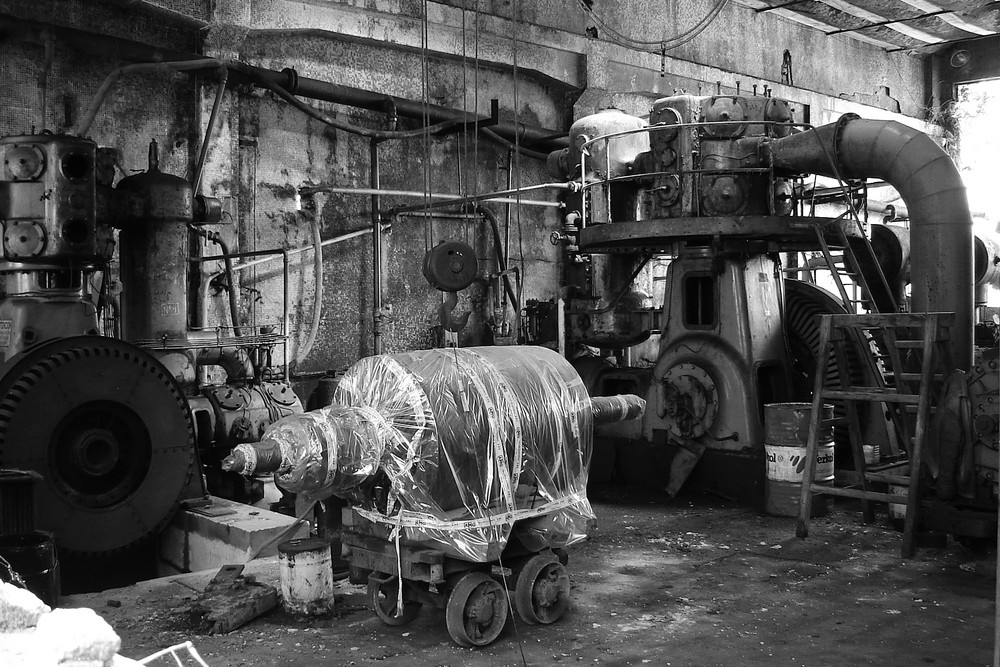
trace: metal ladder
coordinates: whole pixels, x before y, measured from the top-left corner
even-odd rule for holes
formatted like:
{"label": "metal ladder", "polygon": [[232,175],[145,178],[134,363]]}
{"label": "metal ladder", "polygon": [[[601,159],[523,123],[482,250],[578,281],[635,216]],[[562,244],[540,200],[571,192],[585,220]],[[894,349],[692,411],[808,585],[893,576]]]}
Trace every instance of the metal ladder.
{"label": "metal ladder", "polygon": [[[891,289],[879,265],[867,235],[856,217],[851,216],[860,234],[860,247],[868,266],[872,267],[879,280],[882,291],[876,299],[871,286],[867,280],[845,230],[841,225],[815,226],[815,234],[822,253],[840,296],[849,312],[857,313],[861,310],[868,312],[898,312],[898,305],[892,295]],[[844,278],[849,278],[860,290],[861,294],[860,298],[854,298],[845,284]],[[833,231],[837,241],[835,245],[841,250],[838,254],[834,253],[826,238],[827,229]]]}
{"label": "metal ladder", "polygon": [[[912,556],[915,550],[915,530],[920,499],[920,472],[922,453],[931,414],[952,366],[947,342],[955,319],[954,313],[894,313],[861,315],[822,315],[820,326],[820,344],[814,388],[812,409],[796,534],[801,538],[807,537],[813,495],[830,495],[861,499],[863,517],[867,524],[875,520],[871,500],[906,504],[901,552],[904,558]],[[846,420],[858,483],[852,486],[836,488],[813,483],[821,428],[827,424],[822,423],[822,407],[827,400],[844,402],[847,416],[833,421]],[[894,465],[893,469],[909,468],[905,473],[886,469],[870,473],[865,464],[861,427],[856,404],[860,402],[891,405],[897,408],[892,422],[900,442],[907,448],[908,460]],[[890,369],[886,374],[876,373],[874,386],[852,386],[845,345],[855,336],[867,338],[878,334],[885,342]],[[825,388],[828,358],[832,352],[840,372],[840,389]],[[871,491],[870,482],[896,484],[909,487],[907,495]]]}

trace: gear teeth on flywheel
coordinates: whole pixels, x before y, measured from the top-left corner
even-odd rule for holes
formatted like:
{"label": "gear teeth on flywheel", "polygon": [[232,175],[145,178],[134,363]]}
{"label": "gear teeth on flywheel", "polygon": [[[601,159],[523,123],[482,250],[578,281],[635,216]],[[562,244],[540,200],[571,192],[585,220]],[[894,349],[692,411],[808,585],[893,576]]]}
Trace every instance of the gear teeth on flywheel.
{"label": "gear teeth on flywheel", "polygon": [[[48,342],[13,359],[5,367],[6,373],[0,379],[0,468],[12,454],[7,445],[17,413],[32,401],[37,402],[39,397],[32,397],[33,391],[54,374],[77,363],[107,362],[132,364],[141,369],[137,381],[152,382],[164,388],[163,409],[168,410],[173,403],[175,427],[180,427],[180,418],[184,423],[183,428],[171,442],[186,442],[187,458],[181,463],[177,458],[177,445],[151,446],[151,459],[139,487],[107,509],[120,508],[146,528],[144,532],[118,547],[101,550],[87,551],[60,546],[60,552],[77,557],[98,558],[127,552],[153,538],[173,515],[181,503],[181,494],[196,472],[193,468],[195,460],[194,428],[187,403],[173,377],[154,359],[143,350],[116,339],[92,336],[84,336]],[[172,462],[173,497],[160,515],[147,520],[127,513],[136,511],[133,500],[147,484],[153,485],[161,483],[164,476],[151,468],[157,461]],[[96,519],[85,506],[77,506],[75,510],[85,518]],[[168,458],[156,458],[158,453]],[[179,468],[182,464],[184,468],[182,476]]]}

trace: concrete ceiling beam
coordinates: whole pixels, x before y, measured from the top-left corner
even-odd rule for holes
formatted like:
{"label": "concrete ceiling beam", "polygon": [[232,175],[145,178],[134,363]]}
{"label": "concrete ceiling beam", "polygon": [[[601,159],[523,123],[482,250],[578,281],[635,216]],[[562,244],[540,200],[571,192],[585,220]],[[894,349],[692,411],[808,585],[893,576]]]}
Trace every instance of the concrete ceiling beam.
{"label": "concrete ceiling beam", "polygon": [[[414,51],[427,51],[430,56],[473,61],[477,47],[479,60],[493,68],[511,71],[516,58],[518,70],[536,72],[550,82],[577,89],[586,87],[586,69],[584,59],[587,37],[480,13],[478,44],[474,43],[476,12],[434,3],[429,5],[428,28],[425,34],[423,16],[407,15],[407,8],[413,6],[397,0],[383,0],[372,4],[353,0],[349,3],[309,4],[287,0],[262,0],[253,4],[247,29],[254,31],[304,30],[328,33],[331,37],[392,45]],[[515,50],[515,39],[525,47]]]}

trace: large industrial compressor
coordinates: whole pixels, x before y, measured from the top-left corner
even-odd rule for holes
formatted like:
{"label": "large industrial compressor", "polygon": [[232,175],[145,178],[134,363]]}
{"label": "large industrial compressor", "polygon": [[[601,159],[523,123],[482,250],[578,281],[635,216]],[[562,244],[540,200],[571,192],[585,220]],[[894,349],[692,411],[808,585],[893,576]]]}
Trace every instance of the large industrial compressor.
{"label": "large industrial compressor", "polygon": [[[0,138],[0,222],[3,226],[3,258],[0,264],[0,467],[37,470],[43,477],[37,502],[40,528],[53,532],[62,555],[99,556],[125,552],[155,536],[183,501],[203,502],[207,492],[201,463],[216,461],[237,442],[258,439],[264,427],[279,417],[301,411],[301,405],[282,374],[261,364],[281,336],[240,336],[238,327],[207,327],[190,316],[198,265],[192,263],[194,230],[204,223],[219,222],[219,201],[195,195],[191,182],[159,171],[156,144],[151,143],[148,170],[114,183],[114,153],[86,139],[45,133]],[[215,383],[205,382],[198,369],[217,366],[226,377]],[[224,493],[223,476],[209,472],[215,493]],[[120,302],[113,283],[122,282]]]}
{"label": "large industrial compressor", "polygon": [[[797,121],[795,104],[771,96],[719,95],[677,95],[655,101],[647,121],[611,108],[580,119],[570,128],[570,147],[548,156],[552,175],[580,181],[583,193],[566,201],[569,214],[552,241],[565,246],[567,347],[593,395],[633,392],[648,398],[642,423],[603,426],[599,433],[605,464],[617,457],[619,473],[645,483],[657,483],[674,495],[692,474],[699,485],[725,497],[759,504],[763,489],[763,405],[809,398],[816,365],[819,315],[852,312],[859,306],[808,282],[786,279],[797,253],[844,247],[855,259],[830,270],[855,272],[865,300],[891,312],[903,294],[899,269],[887,281],[878,275],[880,253],[865,247],[872,233],[866,215],[866,178],[881,179],[898,190],[908,208],[910,311],[957,313],[949,344],[958,368],[971,372],[970,392],[976,395],[995,385],[996,353],[973,352],[974,295],[972,223],[962,182],[953,162],[929,136],[896,122],[863,120],[849,113],[835,123],[817,128]],[[996,460],[998,414],[974,398],[976,440],[989,453],[977,461]],[[859,344],[849,350],[853,373],[865,373],[861,357],[872,352]],[[652,281],[663,281],[662,308],[652,305]],[[874,432],[885,423],[881,410],[870,410],[867,421]],[[983,495],[995,505],[995,464]],[[837,179],[826,191],[814,185],[816,176]],[[833,199],[840,208],[830,213],[815,204]],[[666,266],[666,273],[650,277],[650,267]],[[834,367],[827,382],[840,382]]]}

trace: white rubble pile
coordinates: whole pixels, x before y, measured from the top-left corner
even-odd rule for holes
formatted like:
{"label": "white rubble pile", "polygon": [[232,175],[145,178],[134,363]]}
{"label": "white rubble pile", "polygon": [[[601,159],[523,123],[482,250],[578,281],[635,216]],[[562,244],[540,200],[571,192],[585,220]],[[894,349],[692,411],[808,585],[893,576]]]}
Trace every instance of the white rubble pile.
{"label": "white rubble pile", "polygon": [[20,588],[6,582],[0,581],[0,632],[8,632],[33,628],[43,614],[48,613],[52,610],[30,591]]}
{"label": "white rubble pile", "polygon": [[92,609],[86,608],[52,610],[29,591],[0,581],[0,665],[7,667],[123,667],[140,664],[116,654],[121,646],[121,640],[112,627]]}

